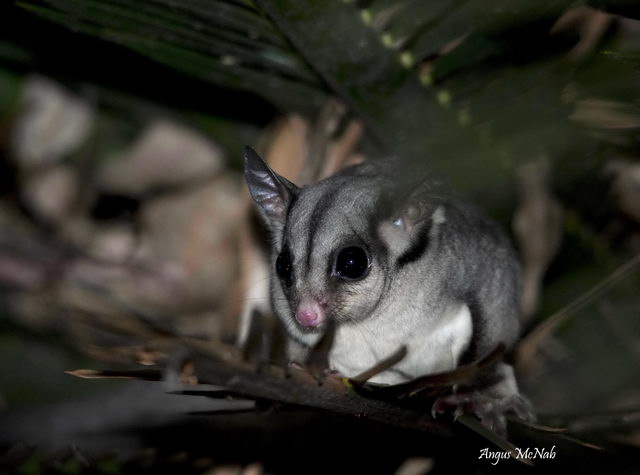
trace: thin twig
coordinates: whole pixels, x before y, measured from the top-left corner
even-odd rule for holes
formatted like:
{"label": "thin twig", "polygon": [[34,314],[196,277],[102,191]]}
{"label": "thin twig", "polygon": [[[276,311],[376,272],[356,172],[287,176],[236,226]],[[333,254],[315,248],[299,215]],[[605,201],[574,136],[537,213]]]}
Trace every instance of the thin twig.
{"label": "thin twig", "polygon": [[373,377],[385,371],[400,362],[408,353],[407,347],[403,345],[391,355],[379,362],[369,369],[350,379],[350,383],[360,384],[364,383]]}
{"label": "thin twig", "polygon": [[608,289],[613,285],[626,277],[640,264],[640,254],[637,254],[631,259],[619,267],[604,279],[592,287],[578,298],[567,305],[546,319],[531,331],[522,340],[517,349],[517,359],[519,365],[526,365],[536,353],[538,348],[543,341],[549,336],[577,310],[585,305]]}
{"label": "thin twig", "polygon": [[64,373],[83,379],[131,379],[151,381],[161,381],[163,378],[163,372],[159,370],[132,370],[128,371],[106,370],[79,369],[66,371]]}

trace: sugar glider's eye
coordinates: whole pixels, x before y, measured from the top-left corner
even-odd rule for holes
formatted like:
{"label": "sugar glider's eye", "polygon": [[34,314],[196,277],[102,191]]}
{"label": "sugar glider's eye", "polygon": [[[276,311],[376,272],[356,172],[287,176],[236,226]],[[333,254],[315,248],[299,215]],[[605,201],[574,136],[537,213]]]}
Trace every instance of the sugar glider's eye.
{"label": "sugar glider's eye", "polygon": [[278,275],[284,282],[287,286],[290,286],[292,282],[292,265],[290,255],[287,249],[284,249],[279,255],[276,260],[275,266],[276,272]]}
{"label": "sugar glider's eye", "polygon": [[343,279],[348,280],[358,280],[363,278],[367,275],[370,265],[368,256],[365,250],[360,247],[352,246],[342,249],[337,256],[334,265],[334,274]]}

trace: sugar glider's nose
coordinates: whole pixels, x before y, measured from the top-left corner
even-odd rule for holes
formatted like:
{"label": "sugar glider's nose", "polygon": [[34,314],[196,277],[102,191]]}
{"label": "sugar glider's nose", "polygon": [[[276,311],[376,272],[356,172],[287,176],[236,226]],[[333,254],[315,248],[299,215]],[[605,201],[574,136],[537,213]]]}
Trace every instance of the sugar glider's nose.
{"label": "sugar glider's nose", "polygon": [[321,326],[325,320],[325,310],[326,304],[324,301],[309,297],[305,297],[300,302],[297,308],[295,316],[298,323],[304,327],[308,327],[312,328]]}

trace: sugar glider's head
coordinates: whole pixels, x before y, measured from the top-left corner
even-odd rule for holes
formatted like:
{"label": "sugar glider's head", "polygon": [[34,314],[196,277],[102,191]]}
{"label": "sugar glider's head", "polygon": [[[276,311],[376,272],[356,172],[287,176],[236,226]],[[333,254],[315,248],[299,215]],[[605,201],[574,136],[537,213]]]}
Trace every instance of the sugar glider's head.
{"label": "sugar glider's head", "polygon": [[245,177],[251,196],[257,204],[271,235],[272,247],[272,302],[275,312],[287,323],[304,332],[318,332],[330,318],[340,325],[360,321],[373,315],[383,302],[390,285],[397,275],[410,269],[410,264],[419,259],[427,250],[428,233],[432,219],[424,219],[422,211],[414,205],[396,206],[386,190],[386,178],[366,167],[355,168],[310,186],[298,187],[272,170],[250,147],[245,149]]}

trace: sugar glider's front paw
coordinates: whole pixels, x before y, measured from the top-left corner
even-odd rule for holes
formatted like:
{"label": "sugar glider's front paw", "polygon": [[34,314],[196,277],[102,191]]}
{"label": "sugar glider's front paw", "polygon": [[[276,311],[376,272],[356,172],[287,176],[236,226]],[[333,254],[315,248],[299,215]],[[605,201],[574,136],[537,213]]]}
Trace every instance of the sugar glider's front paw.
{"label": "sugar glider's front paw", "polygon": [[456,418],[465,413],[475,415],[485,427],[502,435],[506,435],[506,415],[512,414],[519,418],[528,422],[536,420],[530,403],[524,398],[518,394],[512,394],[502,397],[497,397],[476,391],[448,394],[437,399],[432,406],[432,415],[435,419],[438,414],[451,413]]}

